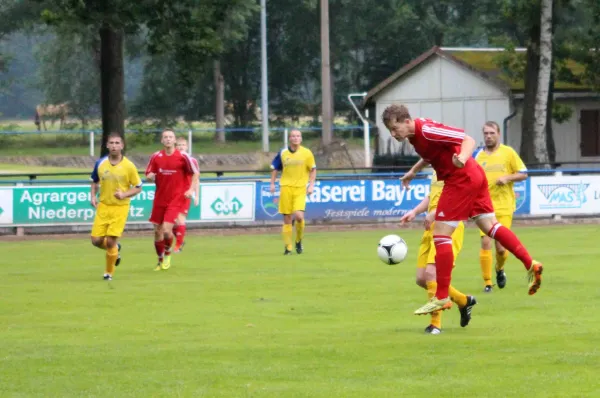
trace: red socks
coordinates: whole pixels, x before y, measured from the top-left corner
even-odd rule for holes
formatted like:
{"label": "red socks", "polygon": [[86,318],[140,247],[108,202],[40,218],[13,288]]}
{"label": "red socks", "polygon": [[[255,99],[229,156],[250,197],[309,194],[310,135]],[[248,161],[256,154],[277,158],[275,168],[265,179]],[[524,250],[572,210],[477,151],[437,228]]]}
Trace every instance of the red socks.
{"label": "red socks", "polygon": [[175,235],[176,239],[176,246],[179,247],[183,244],[184,239],[186,231],[186,225],[175,225],[173,231]]}
{"label": "red socks", "polygon": [[164,256],[165,250],[165,242],[164,240],[162,241],[155,241],[154,243],[157,256],[158,254],[159,261],[162,261]]}
{"label": "red socks", "polygon": [[173,240],[173,237],[172,234],[170,238],[166,238],[164,239],[165,251],[165,256],[167,256],[171,255],[171,252]]}
{"label": "red socks", "polygon": [[487,234],[487,235],[497,241],[517,258],[522,262],[527,270],[531,269],[532,259],[527,250],[521,243],[515,234],[510,230],[499,223],[495,223]]}
{"label": "red socks", "polygon": [[450,236],[440,235],[434,235],[433,237],[436,250],[435,263],[436,261],[436,276],[437,286],[436,295],[437,299],[444,299],[448,297],[448,292],[451,280],[451,276],[454,260],[454,256],[452,248],[452,239]]}

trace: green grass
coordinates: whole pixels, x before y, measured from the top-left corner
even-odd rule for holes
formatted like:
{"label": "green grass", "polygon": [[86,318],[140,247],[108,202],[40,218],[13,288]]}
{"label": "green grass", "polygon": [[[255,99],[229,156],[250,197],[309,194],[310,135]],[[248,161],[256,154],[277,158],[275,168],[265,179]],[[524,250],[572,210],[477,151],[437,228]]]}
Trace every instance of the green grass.
{"label": "green grass", "polygon": [[0,375],[0,396],[23,397],[375,397],[580,397],[597,395],[597,367],[600,360],[597,341],[600,316],[596,306],[600,276],[596,267],[598,226],[517,227],[524,243],[546,263],[544,286],[534,297],[528,297],[524,270],[513,258],[507,263],[508,285],[504,290],[483,295],[478,262],[478,236],[474,228],[467,229],[466,244],[454,273],[453,285],[465,292],[476,292],[479,301],[468,328],[460,328],[456,309],[444,313],[442,336],[423,335],[428,318],[412,316],[412,312],[426,301],[426,293],[414,284],[415,260],[420,230],[401,230],[410,247],[409,259],[399,266],[386,266],[377,259],[375,249],[378,238],[391,231],[312,233],[308,227],[304,255],[283,257],[279,235],[188,237],[184,252],[175,256],[170,271],[155,272],[152,238],[125,237],[122,263],[112,283],[102,281],[104,254],[91,246],[86,235],[77,240],[0,241],[4,259],[0,272],[3,298],[0,302]]}

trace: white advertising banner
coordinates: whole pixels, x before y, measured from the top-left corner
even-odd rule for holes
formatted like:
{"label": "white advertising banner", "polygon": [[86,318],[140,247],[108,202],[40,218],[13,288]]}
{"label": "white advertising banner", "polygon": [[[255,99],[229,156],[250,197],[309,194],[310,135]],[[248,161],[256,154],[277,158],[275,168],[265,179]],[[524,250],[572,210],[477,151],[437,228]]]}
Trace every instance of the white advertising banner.
{"label": "white advertising banner", "polygon": [[0,189],[0,225],[5,225],[3,224],[9,225],[13,223],[13,193],[11,188]]}
{"label": "white advertising banner", "polygon": [[255,183],[202,183],[200,186],[200,221],[255,221]]}
{"label": "white advertising banner", "polygon": [[531,177],[531,214],[535,215],[568,214],[600,214],[600,176],[594,175],[581,175],[577,176],[560,176],[538,177]]}

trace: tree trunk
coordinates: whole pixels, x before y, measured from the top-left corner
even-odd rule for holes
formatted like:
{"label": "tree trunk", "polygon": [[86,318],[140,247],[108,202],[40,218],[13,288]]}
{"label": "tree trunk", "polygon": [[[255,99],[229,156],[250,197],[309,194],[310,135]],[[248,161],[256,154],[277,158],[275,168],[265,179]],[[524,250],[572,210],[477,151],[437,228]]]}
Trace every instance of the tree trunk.
{"label": "tree trunk", "polygon": [[523,110],[521,128],[522,126],[520,156],[526,164],[536,163],[535,153],[533,149],[534,145],[534,121],[535,103],[537,88],[537,79],[539,68],[539,34],[532,28],[530,41],[527,47],[525,75],[524,80],[525,84],[524,91]]}
{"label": "tree trunk", "polygon": [[555,79],[552,73],[550,80],[550,88],[548,92],[547,112],[546,123],[546,141],[548,153],[549,162],[553,165],[556,161],[556,148],[553,136],[552,119],[553,121],[553,99],[554,83]]}
{"label": "tree trunk", "polygon": [[216,121],[216,128],[215,141],[221,143],[226,143],[226,137],[224,129],[225,125],[224,81],[219,60],[215,60],[213,63],[214,77],[215,93],[216,113],[215,117]]}
{"label": "tree trunk", "polygon": [[100,29],[100,38],[101,90],[101,103],[102,125],[103,131],[101,149],[101,156],[105,156],[108,152],[106,145],[108,135],[113,132],[117,132],[123,136],[124,132],[125,107],[124,94],[124,71],[123,48],[123,32],[104,24]]}
{"label": "tree trunk", "polygon": [[536,98],[535,104],[534,145],[534,155],[538,163],[542,163],[544,167],[549,167],[548,162],[547,133],[546,135],[548,98],[550,87],[550,83],[552,60],[552,0],[542,0],[541,5],[540,42],[540,60]]}

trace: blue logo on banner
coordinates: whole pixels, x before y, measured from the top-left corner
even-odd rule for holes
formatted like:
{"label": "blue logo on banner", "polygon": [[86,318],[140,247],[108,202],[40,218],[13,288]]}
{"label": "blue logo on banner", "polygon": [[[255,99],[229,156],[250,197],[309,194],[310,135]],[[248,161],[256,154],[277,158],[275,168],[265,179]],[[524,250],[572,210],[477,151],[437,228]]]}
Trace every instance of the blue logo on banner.
{"label": "blue logo on banner", "polygon": [[527,199],[527,181],[525,180],[521,181],[514,184],[513,187],[515,193],[516,203],[516,208],[515,213],[518,212],[525,203]]}
{"label": "blue logo on banner", "polygon": [[260,194],[259,192],[261,209],[262,209],[264,213],[270,217],[274,217],[278,214],[278,210],[280,193],[279,187],[277,187],[274,193],[270,193],[270,184],[258,183],[257,186],[260,186]]}
{"label": "blue logo on banner", "polygon": [[538,188],[547,200],[547,204],[540,204],[540,209],[556,209],[579,208],[587,201],[585,192],[591,184],[581,182],[577,184],[547,184],[537,185]]}

